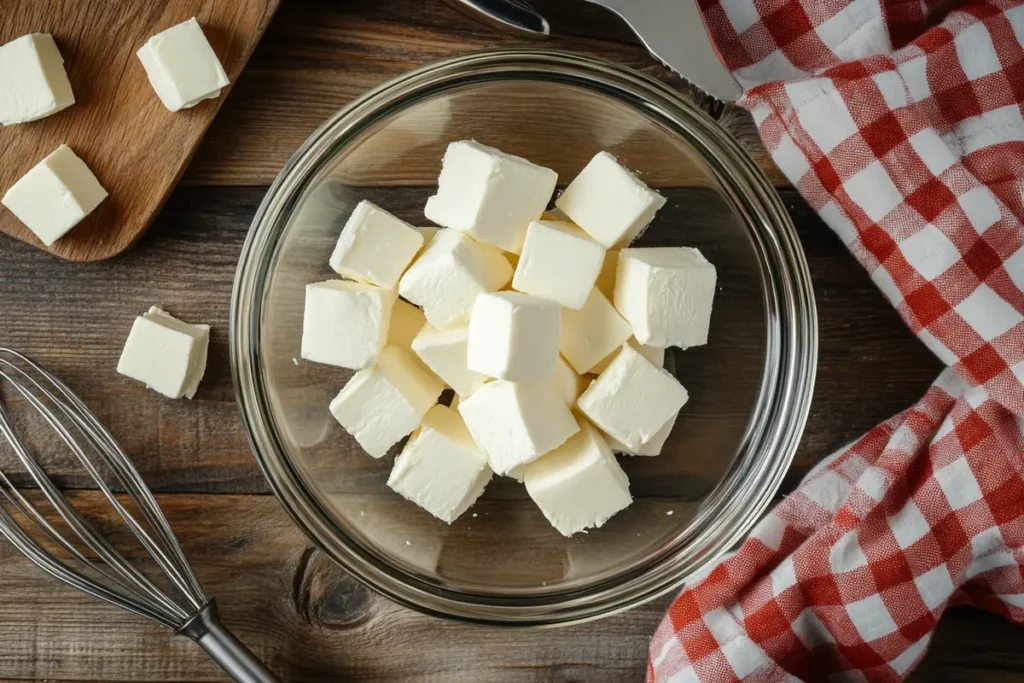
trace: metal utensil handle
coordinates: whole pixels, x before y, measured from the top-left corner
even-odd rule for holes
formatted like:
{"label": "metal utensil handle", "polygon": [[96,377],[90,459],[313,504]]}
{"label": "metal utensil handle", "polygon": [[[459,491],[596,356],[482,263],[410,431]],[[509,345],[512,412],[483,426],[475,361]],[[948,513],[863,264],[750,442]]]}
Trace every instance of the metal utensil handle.
{"label": "metal utensil handle", "polygon": [[547,21],[522,0],[445,0],[449,5],[499,28],[530,37],[544,37],[549,35],[550,27]]}
{"label": "metal utensil handle", "polygon": [[215,662],[238,683],[280,683],[279,679],[237,638],[223,625],[218,616],[215,602],[212,600],[177,632],[191,639],[203,648]]}

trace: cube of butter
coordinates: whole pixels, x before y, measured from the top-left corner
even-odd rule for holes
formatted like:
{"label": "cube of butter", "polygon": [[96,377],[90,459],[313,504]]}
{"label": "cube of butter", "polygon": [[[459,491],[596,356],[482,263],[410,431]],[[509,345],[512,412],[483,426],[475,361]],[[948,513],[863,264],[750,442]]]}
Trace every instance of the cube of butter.
{"label": "cube of butter", "polygon": [[445,522],[450,524],[469,508],[483,492],[493,475],[486,458],[474,441],[457,411],[437,404],[424,417],[419,429],[413,434],[396,460],[387,483],[390,488]]}
{"label": "cube of butter", "polygon": [[554,171],[473,141],[459,141],[450,144],[445,153],[438,182],[438,192],[427,201],[425,216],[435,223],[464,232],[479,240],[513,253],[521,251],[528,223],[540,218],[555,189],[557,175]]}
{"label": "cube of butter", "polygon": [[0,123],[4,126],[37,120],[58,112],[74,104],[75,98],[64,67],[64,61],[51,35],[42,33],[35,33],[22,36],[0,46]]}
{"label": "cube of butter", "polygon": [[0,201],[48,247],[67,233],[97,207],[109,195],[88,167],[67,145],[62,145],[37,164],[12,186]]}
{"label": "cube of butter", "polygon": [[652,363],[627,344],[605,371],[595,379],[577,401],[577,407],[600,429],[631,449],[640,449],[645,443],[650,442],[688,400],[687,391],[670,373]]}
{"label": "cube of butter", "polygon": [[635,239],[652,220],[657,211],[665,204],[665,198],[649,188],[632,173],[621,165],[612,154],[602,151],[595,156],[559,197],[555,205],[599,243],[610,249],[626,246]]}
{"label": "cube of butter", "polygon": [[470,370],[490,377],[516,381],[553,379],[558,358],[561,333],[560,307],[547,299],[509,291],[478,295],[469,323],[467,364]]}
{"label": "cube of butter", "polygon": [[554,379],[556,386],[568,405],[571,407],[575,406],[576,401],[585,389],[589,382],[575,372],[569,363],[559,354]]}
{"label": "cube of butter", "polygon": [[600,291],[594,287],[583,307],[578,310],[562,309],[561,353],[580,375],[588,373],[605,358],[614,352],[626,342],[632,334],[630,326]]}
{"label": "cube of butter", "polygon": [[229,79],[195,17],[152,36],[137,52],[152,87],[166,108],[172,112],[192,107],[203,100],[216,98],[229,83]]}
{"label": "cube of butter", "polygon": [[706,344],[716,284],[716,269],[697,249],[682,247],[624,249],[620,252],[614,300],[616,309],[629,321],[636,339],[642,344],[660,347],[677,346],[684,348]]}
{"label": "cube of butter", "polygon": [[440,230],[422,254],[409,268],[400,280],[398,290],[401,296],[422,307],[427,320],[435,327],[441,329],[467,324],[474,303],[478,294],[501,290],[512,278],[512,268],[497,248],[482,244],[455,230]]}
{"label": "cube of butter", "polygon": [[486,384],[469,397],[461,400],[458,409],[475,441],[483,449],[494,472],[504,475],[556,448],[579,430],[576,420],[552,381],[512,382],[498,380]]}
{"label": "cube of butter", "polygon": [[411,348],[428,367],[460,396],[469,396],[490,379],[482,374],[470,370],[467,366],[467,345],[469,332],[467,327],[440,330],[428,325],[413,340]]}
{"label": "cube of butter", "polygon": [[676,412],[669,420],[651,439],[643,443],[637,448],[631,448],[623,444],[613,437],[606,434],[605,438],[609,446],[613,452],[625,455],[638,456],[656,456],[660,455],[676,423],[678,416]]}
{"label": "cube of butter", "polygon": [[521,292],[547,298],[571,309],[578,309],[583,306],[598,277],[604,259],[605,249],[572,223],[564,222],[534,221],[529,224],[525,240],[512,281],[513,288]]}
{"label": "cube of butter", "polygon": [[628,478],[619,465],[607,443],[593,426],[583,420],[579,432],[553,451],[525,465],[524,476],[527,490],[550,523],[562,534],[567,537],[586,529],[600,527],[611,517],[632,503]]}
{"label": "cube of butter", "polygon": [[410,225],[364,199],[356,206],[343,229],[329,262],[332,269],[344,277],[394,290],[405,271],[423,245],[424,236]]}
{"label": "cube of butter", "polygon": [[606,251],[601,270],[596,281],[595,285],[611,302],[614,298],[614,291],[618,260],[620,249]]}
{"label": "cube of butter", "polygon": [[116,372],[145,384],[151,389],[169,398],[194,397],[206,368],[209,340],[210,326],[189,324],[176,319],[154,305],[145,315],[136,317],[119,360]]}
{"label": "cube of butter", "polygon": [[[664,367],[665,361],[665,348],[642,345],[633,337],[631,337],[628,343],[652,363],[659,367]],[[590,374],[599,374],[605,370],[619,353],[621,349],[616,349],[596,365],[590,370]]]}
{"label": "cube of butter", "polygon": [[301,353],[302,358],[316,362],[352,369],[361,369],[373,364],[388,337],[392,310],[396,297],[395,291],[364,284],[342,280],[332,280],[308,285],[305,291],[305,303]]}
{"label": "cube of butter", "polygon": [[380,353],[376,364],[357,372],[330,404],[330,410],[334,417],[358,442],[369,455],[376,458],[383,457],[391,447],[418,427],[425,414],[435,405],[444,387],[442,382],[421,367],[409,352],[394,346],[386,346]]}

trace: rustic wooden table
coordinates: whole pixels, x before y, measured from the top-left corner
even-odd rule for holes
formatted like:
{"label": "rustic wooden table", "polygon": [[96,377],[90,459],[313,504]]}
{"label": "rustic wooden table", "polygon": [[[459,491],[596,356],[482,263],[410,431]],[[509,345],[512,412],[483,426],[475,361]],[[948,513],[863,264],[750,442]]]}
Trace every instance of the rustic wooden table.
{"label": "rustic wooden table", "polygon": [[[496,34],[432,0],[295,0],[285,3],[158,222],[136,248],[112,262],[90,265],[65,264],[25,245],[0,237],[0,341],[36,357],[76,387],[133,457],[159,497],[207,589],[221,598],[223,618],[270,666],[291,681],[387,680],[476,681],[634,681],[643,678],[648,640],[669,598],[600,622],[555,630],[512,631],[449,623],[402,608],[360,586],[311,548],[272,496],[249,451],[235,407],[228,367],[228,306],[235,263],[252,216],[266,188],[289,155],[322,120],[368,88],[416,66],[460,52],[519,42]],[[816,394],[806,434],[786,486],[790,489],[818,459],[914,401],[939,371],[939,363],[910,334],[855,261],[770,164],[745,113],[708,102],[708,109],[745,144],[776,184],[800,232],[814,278],[820,318],[821,345]],[[51,581],[3,545],[0,553],[0,681],[212,681],[224,678],[196,647],[138,619],[93,602]],[[117,376],[114,367],[132,317],[158,301],[187,319],[213,324],[209,371],[196,401],[171,402]],[[983,681],[1024,680],[1020,629],[979,611],[955,610],[945,618],[914,680]],[[558,30],[553,46],[593,53],[670,79],[614,18],[575,0],[537,0]],[[87,507],[98,495],[84,490],[76,494]]]}

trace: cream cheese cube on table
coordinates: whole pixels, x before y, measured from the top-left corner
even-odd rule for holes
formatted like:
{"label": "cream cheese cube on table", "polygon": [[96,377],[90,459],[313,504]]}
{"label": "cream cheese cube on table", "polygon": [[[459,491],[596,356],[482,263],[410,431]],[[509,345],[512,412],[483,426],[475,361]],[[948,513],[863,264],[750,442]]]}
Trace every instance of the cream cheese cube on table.
{"label": "cream cheese cube on table", "polygon": [[216,99],[221,93],[221,89],[229,85],[229,79],[195,17],[152,36],[136,53],[142,63],[152,87],[166,108],[173,112],[192,107],[205,99]]}
{"label": "cream cheese cube on table", "polygon": [[600,291],[592,289],[584,306],[578,310],[563,308],[561,314],[562,325],[560,349],[562,354],[580,376],[592,372],[593,368],[624,344],[632,334],[630,326]]}
{"label": "cream cheese cube on table", "polygon": [[527,491],[551,524],[562,534],[567,537],[589,528],[601,527],[609,518],[629,506],[632,502],[628,479],[616,460],[612,451],[596,429],[585,421],[580,426],[580,431],[555,450],[525,465],[524,475]]}
{"label": "cream cheese cube on table", "polygon": [[437,224],[464,232],[478,240],[517,254],[521,251],[528,223],[541,217],[555,189],[557,175],[554,171],[473,141],[460,141],[449,144],[443,158],[437,193],[428,200],[425,209],[426,217]]}
{"label": "cream cheese cube on table", "polygon": [[383,457],[392,446],[417,428],[428,411],[435,405],[444,388],[442,382],[420,366],[411,353],[395,346],[386,346],[380,353],[377,363],[356,373],[331,403],[330,410],[335,419],[352,435],[368,454],[376,458]]}
{"label": "cream cheese cube on table", "polygon": [[[642,345],[633,337],[631,337],[628,343],[652,363],[659,367],[664,367],[665,361],[665,348]],[[605,370],[619,353],[621,349],[617,349],[610,354],[591,369],[589,374],[599,374]]]}
{"label": "cream cheese cube on table", "polygon": [[616,309],[628,320],[638,341],[643,344],[659,347],[678,346],[684,349],[707,343],[717,277],[715,268],[696,248],[678,247],[634,248],[622,250],[619,259],[614,300]]}
{"label": "cream cheese cube on table", "polygon": [[460,396],[469,396],[489,380],[487,376],[470,370],[467,366],[467,347],[469,331],[467,327],[439,330],[428,325],[413,340],[411,348],[423,362],[429,368]]}
{"label": "cream cheese cube on table", "polygon": [[513,382],[498,380],[486,384],[470,396],[461,400],[458,409],[475,441],[486,454],[492,470],[501,475],[509,474],[517,467],[535,459],[559,446],[579,430],[579,425],[552,380]]}
{"label": "cream cheese cube on table", "polygon": [[410,225],[364,199],[356,206],[345,225],[329,261],[331,268],[344,277],[390,289],[395,289],[402,275],[424,244],[424,236]]}
{"label": "cream cheese cube on table", "polygon": [[0,124],[5,126],[37,120],[52,115],[74,104],[75,98],[64,67],[64,61],[51,35],[42,33],[35,33],[22,36],[0,46]]}
{"label": "cream cheese cube on table", "polygon": [[622,166],[611,154],[602,151],[596,155],[556,200],[556,206],[594,239],[609,249],[624,247],[634,240],[652,220],[657,212],[666,202],[664,197],[650,189],[631,172]]}
{"label": "cream cheese cube on table", "polygon": [[469,321],[467,364],[469,369],[490,377],[515,381],[550,379],[554,377],[558,358],[561,335],[560,307],[552,301],[522,293],[509,291],[478,295]]}
{"label": "cream cheese cube on table", "polygon": [[556,366],[554,381],[556,386],[568,405],[571,407],[575,405],[576,401],[589,383],[589,380],[585,379],[576,373],[568,362],[559,354]]}
{"label": "cream cheese cube on table", "polygon": [[342,280],[332,280],[308,285],[305,291],[304,323],[301,344],[301,357],[307,360],[357,370],[373,364],[388,337],[393,306],[397,297],[394,291],[366,284]]}
{"label": "cream cheese cube on table", "polygon": [[442,329],[466,325],[478,294],[501,290],[512,278],[512,268],[499,250],[491,246],[478,243],[463,233],[451,229],[439,231],[424,252],[414,262],[400,280],[398,290],[401,296],[422,307],[427,320],[435,327]]}
{"label": "cream cheese cube on table", "polygon": [[578,309],[583,306],[600,273],[606,250],[571,222],[534,221],[529,224],[525,240],[512,281],[513,288],[518,291],[547,298],[571,309]]}
{"label": "cream cheese cube on table", "polygon": [[48,247],[66,234],[98,206],[109,195],[88,167],[67,145],[62,145],[36,165],[10,188],[0,201]]}
{"label": "cream cheese cube on table", "polygon": [[443,521],[450,524],[466,511],[482,494],[492,475],[487,459],[474,441],[457,411],[437,404],[424,417],[419,429],[414,433],[396,460],[388,481],[390,488]]}
{"label": "cream cheese cube on table", "polygon": [[177,399],[182,397],[193,398],[205,373],[209,341],[210,326],[201,324],[193,325],[176,319],[155,305],[145,314],[136,318],[124,347],[117,366],[118,373],[143,383],[153,390],[169,398]]}
{"label": "cream cheese cube on table", "polygon": [[608,444],[615,453],[633,456],[656,456],[660,455],[674,427],[678,417],[678,412],[669,419],[669,420],[651,439],[643,443],[637,448],[631,448],[623,444],[613,437],[606,434],[605,438]]}
{"label": "cream cheese cube on table", "polygon": [[651,441],[688,400],[688,392],[670,373],[654,365],[633,348],[626,345],[605,371],[595,379],[577,401],[577,407],[595,425],[630,449],[636,450]]}

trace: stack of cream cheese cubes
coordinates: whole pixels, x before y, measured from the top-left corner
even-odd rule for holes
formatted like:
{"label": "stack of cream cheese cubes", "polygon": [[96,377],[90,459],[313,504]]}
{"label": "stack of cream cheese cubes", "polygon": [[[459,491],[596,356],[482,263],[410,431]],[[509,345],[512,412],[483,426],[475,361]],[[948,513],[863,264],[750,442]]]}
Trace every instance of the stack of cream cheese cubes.
{"label": "stack of cream cheese cubes", "polygon": [[[389,487],[449,524],[473,505],[495,473],[523,480],[530,495],[556,530],[567,536],[600,525],[632,502],[628,480],[614,453],[658,456],[689,394],[663,366],[665,347],[706,344],[716,280],[715,268],[694,248],[628,248],[666,201],[606,152],[599,153],[546,211],[556,187],[556,172],[470,140],[450,144],[444,156],[437,194],[427,201],[424,215],[442,228],[416,228],[364,200],[349,216],[329,263],[342,278],[307,286],[301,356],[308,360],[358,370],[329,406],[333,415],[371,457],[380,458],[411,433],[388,478]],[[457,394],[451,408],[437,403],[446,386]]]}

